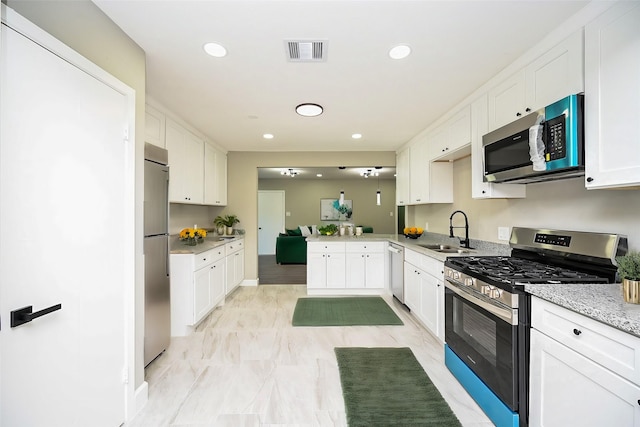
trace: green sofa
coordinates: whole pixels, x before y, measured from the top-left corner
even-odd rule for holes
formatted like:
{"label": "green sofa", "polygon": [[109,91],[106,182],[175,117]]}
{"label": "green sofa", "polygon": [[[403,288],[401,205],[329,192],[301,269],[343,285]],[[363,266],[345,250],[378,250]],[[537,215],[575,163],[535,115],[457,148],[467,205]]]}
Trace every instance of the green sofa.
{"label": "green sofa", "polygon": [[276,241],[276,262],[279,264],[307,264],[307,246],[306,237],[301,235],[300,230],[296,229],[297,230],[287,230],[287,234],[280,233]]}

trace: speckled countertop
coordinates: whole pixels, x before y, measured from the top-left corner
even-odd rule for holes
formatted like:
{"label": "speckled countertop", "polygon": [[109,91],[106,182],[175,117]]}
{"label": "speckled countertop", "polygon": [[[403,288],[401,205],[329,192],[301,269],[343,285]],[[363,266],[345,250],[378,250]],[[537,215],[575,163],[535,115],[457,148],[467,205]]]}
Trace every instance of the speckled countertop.
{"label": "speckled countertop", "polygon": [[170,254],[198,254],[217,247],[224,245],[229,242],[236,241],[244,237],[241,235],[235,235],[231,238],[221,238],[216,235],[210,235],[204,239],[203,243],[198,244],[195,246],[190,246],[186,245],[179,239],[178,235],[171,235],[169,240]]}
{"label": "speckled countertop", "polygon": [[640,305],[632,304],[624,302],[621,284],[565,284],[561,285],[539,284],[526,284],[525,288],[526,292],[541,298],[619,329],[623,331],[640,337]]}

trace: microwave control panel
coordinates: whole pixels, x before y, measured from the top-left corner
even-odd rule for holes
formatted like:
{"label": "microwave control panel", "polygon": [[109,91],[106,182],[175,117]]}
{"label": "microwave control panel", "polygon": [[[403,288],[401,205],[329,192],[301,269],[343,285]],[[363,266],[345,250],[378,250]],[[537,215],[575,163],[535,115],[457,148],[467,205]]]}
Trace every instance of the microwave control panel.
{"label": "microwave control panel", "polygon": [[545,146],[546,150],[545,159],[547,162],[566,157],[566,133],[565,118],[564,114],[546,121],[545,126]]}

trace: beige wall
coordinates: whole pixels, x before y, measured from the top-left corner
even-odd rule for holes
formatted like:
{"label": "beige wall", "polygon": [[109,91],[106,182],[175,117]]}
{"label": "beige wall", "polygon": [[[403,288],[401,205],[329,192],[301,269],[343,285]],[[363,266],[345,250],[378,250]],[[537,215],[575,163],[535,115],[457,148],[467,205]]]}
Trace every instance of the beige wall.
{"label": "beige wall", "polygon": [[[471,238],[497,242],[497,226],[520,226],[626,234],[629,238],[630,248],[640,250],[640,190],[585,190],[583,179],[573,179],[527,185],[527,197],[523,199],[505,199],[477,200],[471,198],[471,167],[470,156],[454,162],[454,204],[413,206],[408,208],[408,223],[423,227],[425,222],[429,222],[429,231],[448,234],[449,218],[453,211],[459,209],[464,211],[469,218]],[[456,234],[465,232],[456,229]]]}
{"label": "beige wall", "polygon": [[285,217],[285,227],[292,229],[300,225],[318,225],[329,222],[320,220],[320,199],[337,199],[342,188],[345,192],[345,198],[351,200],[353,204],[353,217],[348,221],[358,225],[364,225],[373,227],[375,233],[391,234],[395,232],[395,180],[380,180],[381,206],[376,205],[376,192],[378,188],[378,182],[375,178],[351,180],[325,180],[289,178],[285,179],[260,179],[257,187],[261,190],[285,190],[285,209],[292,215]]}
{"label": "beige wall", "polygon": [[8,0],[7,5],[21,15],[81,54],[131,87],[136,91],[136,202],[136,247],[135,251],[136,279],[136,366],[134,367],[135,387],[140,386],[144,380],[143,346],[144,346],[144,267],[142,252],[142,222],[144,142],[145,78],[146,68],[144,51],[136,44],[94,4],[88,0],[58,1]]}
{"label": "beige wall", "polygon": [[327,152],[228,152],[228,205],[223,212],[238,215],[241,221],[237,228],[245,228],[245,275],[248,280],[257,280],[257,197],[258,185],[257,168],[262,167],[306,167],[344,166],[363,167],[373,164],[383,166],[395,166],[395,152],[343,152],[339,153]]}

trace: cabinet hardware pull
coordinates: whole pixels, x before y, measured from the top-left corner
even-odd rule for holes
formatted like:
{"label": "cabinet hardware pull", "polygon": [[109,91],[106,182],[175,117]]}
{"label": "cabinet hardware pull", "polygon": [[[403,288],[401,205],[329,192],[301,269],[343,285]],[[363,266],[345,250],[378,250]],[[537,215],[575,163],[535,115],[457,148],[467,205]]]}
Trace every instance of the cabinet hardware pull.
{"label": "cabinet hardware pull", "polygon": [[528,112],[532,111],[531,110],[531,108],[527,107],[525,111]]}
{"label": "cabinet hardware pull", "polygon": [[589,182],[595,181],[593,180],[595,179],[591,177],[587,177],[586,181]]}
{"label": "cabinet hardware pull", "polygon": [[520,117],[522,114],[519,112],[517,112],[516,115],[518,117]]}
{"label": "cabinet hardware pull", "polygon": [[577,336],[581,334],[583,332],[579,330],[574,328],[573,331],[573,333]]}
{"label": "cabinet hardware pull", "polygon": [[29,322],[37,318],[61,309],[63,305],[58,304],[36,312],[32,312],[33,307],[31,306],[24,307],[10,312],[11,318],[11,328],[16,327]]}
{"label": "cabinet hardware pull", "polygon": [[640,400],[639,398],[638,403],[640,406]]}

